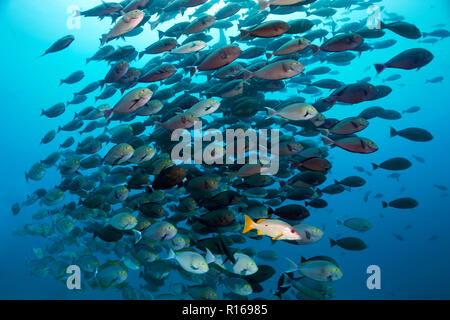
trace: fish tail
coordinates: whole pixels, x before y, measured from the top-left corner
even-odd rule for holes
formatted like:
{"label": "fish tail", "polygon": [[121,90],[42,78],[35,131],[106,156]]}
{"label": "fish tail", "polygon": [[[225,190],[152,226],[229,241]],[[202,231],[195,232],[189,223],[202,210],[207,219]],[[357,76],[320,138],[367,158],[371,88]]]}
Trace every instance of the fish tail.
{"label": "fish tail", "polygon": [[91,60],[92,59],[88,58],[86,60],[86,64],[88,64]]}
{"label": "fish tail", "polygon": [[376,169],[380,167],[376,164],[374,163],[372,163],[372,164],[373,170],[377,170]]}
{"label": "fish tail", "polygon": [[135,241],[134,242],[135,246],[142,238],[142,233],[139,231],[134,229],[132,230],[133,232]]}
{"label": "fish tail", "polygon": [[113,112],[113,110],[111,109],[106,110],[104,111],[104,115],[105,119],[109,120],[109,119],[111,116]]}
{"label": "fish tail", "polygon": [[45,115],[45,111],[46,110],[42,109],[41,113],[40,117],[41,116]]}
{"label": "fish tail", "polygon": [[25,178],[28,183],[29,180],[29,176],[27,172],[25,172]]}
{"label": "fish tail", "polygon": [[59,133],[62,129],[61,125],[60,127],[59,125],[58,128],[57,133]]}
{"label": "fish tail", "polygon": [[336,184],[341,184],[340,181],[339,181],[335,179],[334,182]]}
{"label": "fish tail", "polygon": [[244,39],[245,38],[249,35],[250,35],[250,31],[249,31],[242,29],[240,31],[240,39]]}
{"label": "fish tail", "polygon": [[254,73],[251,72],[247,70],[243,70],[242,75],[243,80],[245,81],[250,79],[254,77]]}
{"label": "fish tail", "polygon": [[106,44],[108,35],[107,34],[103,34],[100,39],[100,45],[103,46]]}
{"label": "fish tail", "polygon": [[320,49],[320,47],[314,44],[312,44],[310,45],[312,52],[312,54],[315,55]]}
{"label": "fish tail", "polygon": [[374,66],[378,74],[382,72],[386,67],[387,66],[383,63],[375,63]]}
{"label": "fish tail", "polygon": [[175,255],[176,256],[174,251],[171,249],[170,248],[169,254],[166,258],[166,260],[170,260],[175,259]]}
{"label": "fish tail", "polygon": [[150,23],[151,26],[151,30],[153,30],[159,25],[159,21],[158,20]]}
{"label": "fish tail", "polygon": [[329,130],[327,129],[319,128],[318,130],[321,134],[323,136],[328,136],[329,134]]}
{"label": "fish tail", "polygon": [[269,60],[270,59],[273,57],[273,53],[266,52],[265,54],[267,59]]}
{"label": "fish tail", "polygon": [[215,256],[214,256],[208,248],[206,248],[206,259],[205,259],[207,264],[209,264],[215,262],[216,260]]}
{"label": "fish tail", "polygon": [[163,31],[159,30],[158,31],[158,36],[160,40],[163,36],[164,38],[164,34],[165,34]]}
{"label": "fish tail", "polygon": [[330,238],[330,247],[332,247],[336,245],[337,245],[337,243],[334,239]]}
{"label": "fish tail", "polygon": [[62,86],[60,85],[64,84],[64,80],[62,79],[61,78],[59,86]]}
{"label": "fish tail", "polygon": [[386,201],[382,201],[382,208],[384,208],[388,207],[388,203]]}
{"label": "fish tail", "polygon": [[230,39],[230,43],[234,43],[235,41],[239,40],[240,36],[234,36],[236,37],[230,36],[229,39]]}
{"label": "fish tail", "polygon": [[267,117],[264,119],[269,119],[275,116],[276,114],[277,116],[277,111],[269,107],[264,107],[266,108],[268,113],[267,112]]}
{"label": "fish tail", "polygon": [[422,37],[424,38],[429,35],[429,33],[423,32],[422,33]]}
{"label": "fish tail", "polygon": [[286,259],[288,263],[289,267],[288,271],[284,272],[287,273],[292,273],[298,271],[298,265],[290,259],[288,258],[286,258]]}
{"label": "fish tail", "polygon": [[193,66],[189,66],[189,67],[184,68],[185,74],[189,73],[191,78],[193,77],[198,70],[197,67]]}
{"label": "fish tail", "polygon": [[244,228],[242,232],[243,233],[245,233],[255,228],[255,223],[249,216],[245,215],[245,221]]}
{"label": "fish tail", "polygon": [[338,225],[342,225],[344,223],[339,219],[337,219],[337,223]]}
{"label": "fish tail", "polygon": [[269,1],[265,0],[258,0],[259,8],[259,12],[257,13],[260,13],[266,9],[268,6],[269,8]]}
{"label": "fish tail", "polygon": [[393,137],[397,135],[397,131],[392,127],[390,127],[390,137]]}
{"label": "fish tail", "polygon": [[322,142],[327,146],[334,145],[334,141],[328,137],[326,136],[322,136],[321,139],[322,137]]}
{"label": "fish tail", "polygon": [[288,181],[282,180],[280,180],[279,183],[281,188],[283,189],[288,185]]}

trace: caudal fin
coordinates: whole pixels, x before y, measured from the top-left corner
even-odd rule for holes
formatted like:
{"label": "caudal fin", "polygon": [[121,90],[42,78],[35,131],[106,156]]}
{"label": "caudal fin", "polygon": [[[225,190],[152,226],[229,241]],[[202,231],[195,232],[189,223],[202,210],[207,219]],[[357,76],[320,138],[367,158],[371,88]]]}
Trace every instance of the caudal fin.
{"label": "caudal fin", "polygon": [[382,63],[375,63],[374,66],[378,74],[382,72],[386,67],[386,65]]}
{"label": "caudal fin", "polygon": [[244,228],[242,232],[243,233],[245,233],[255,228],[255,223],[249,216],[245,215],[245,221]]}
{"label": "caudal fin", "polygon": [[333,239],[330,238],[330,247],[332,247],[338,244],[337,243],[334,239]]}
{"label": "caudal fin", "polygon": [[397,135],[397,131],[392,127],[390,127],[390,137],[393,137]]}
{"label": "caudal fin", "polygon": [[170,249],[168,257],[166,257],[166,261],[167,260],[175,259],[175,254],[173,250],[171,249]]}
{"label": "caudal fin", "polygon": [[326,136],[322,136],[321,139],[322,137],[322,142],[327,146],[334,145],[334,141],[328,137]]}
{"label": "caudal fin", "polygon": [[375,170],[380,167],[376,164],[374,163],[372,163],[372,167],[374,171]]}
{"label": "caudal fin", "polygon": [[287,271],[284,273],[292,273],[298,271],[298,265],[290,259],[288,258],[286,258],[287,261],[289,266]]}
{"label": "caudal fin", "polygon": [[100,43],[102,47],[103,46],[106,44],[108,37],[108,35],[107,34],[103,34],[100,39]]}
{"label": "caudal fin", "polygon": [[382,208],[384,208],[388,207],[388,203],[386,201],[382,201]]}
{"label": "caudal fin", "polygon": [[206,255],[205,259],[207,264],[208,264],[212,263],[216,261],[215,257],[207,247],[206,250]]}
{"label": "caudal fin", "polygon": [[250,31],[245,30],[241,29],[240,32],[240,38],[241,40],[245,38],[250,35]]}
{"label": "caudal fin", "polygon": [[275,116],[276,114],[277,116],[277,111],[269,107],[264,107],[266,108],[268,113],[267,114],[266,118],[264,119],[269,119]]}
{"label": "caudal fin", "polygon": [[320,49],[320,47],[314,44],[312,44],[310,45],[312,52],[312,54],[315,55]]}
{"label": "caudal fin", "polygon": [[111,109],[106,110],[104,111],[104,115],[105,119],[106,119],[108,120],[111,116],[113,112],[113,110]]}
{"label": "caudal fin", "polygon": [[195,75],[197,71],[197,67],[193,66],[189,66],[189,67],[184,68],[185,72],[185,74],[189,73],[191,78]]}

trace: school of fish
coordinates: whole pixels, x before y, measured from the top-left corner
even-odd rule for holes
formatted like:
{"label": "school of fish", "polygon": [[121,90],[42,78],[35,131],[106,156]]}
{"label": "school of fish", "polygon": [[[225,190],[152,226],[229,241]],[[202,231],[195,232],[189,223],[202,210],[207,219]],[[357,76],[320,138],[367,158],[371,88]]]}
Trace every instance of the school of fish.
{"label": "school of fish", "polygon": [[[402,16],[386,12],[378,28],[369,28],[364,20],[352,20],[349,13],[365,11],[380,0],[127,0],[118,3],[103,2],[80,13],[83,19],[110,19],[111,27],[102,34],[91,34],[100,40],[91,57],[86,57],[86,63],[103,63],[104,75],[88,75],[79,69],[60,81],[60,86],[75,85],[87,78],[96,79],[76,92],[71,100],[42,109],[42,121],[59,117],[66,112],[74,112],[73,121],[59,124],[42,138],[41,144],[50,144],[58,134],[68,138],[44,159],[25,169],[26,181],[43,181],[48,170],[57,170],[61,178],[51,189],[40,188],[12,207],[13,214],[18,215],[24,206],[40,205],[31,223],[16,231],[17,235],[46,237],[46,246],[33,249],[36,258],[27,262],[33,275],[67,281],[67,265],[78,264],[91,289],[119,289],[124,299],[258,299],[258,293],[268,292],[273,299],[331,299],[336,294],[332,284],[346,275],[335,259],[323,254],[307,258],[300,256],[280,257],[276,250],[277,243],[284,242],[293,246],[312,245],[327,236],[324,228],[308,224],[310,213],[328,207],[327,197],[364,186],[367,180],[358,175],[327,182],[329,170],[339,171],[339,164],[327,159],[335,147],[360,155],[381,151],[383,147],[363,134],[373,117],[398,121],[403,113],[379,107],[366,108],[361,114],[339,119],[327,117],[326,112],[337,105],[353,105],[386,97],[393,91],[388,85],[372,85],[370,77],[355,83],[344,83],[335,79],[339,74],[332,65],[350,67],[360,55],[395,46],[394,33],[411,41],[411,48],[386,57],[386,61],[373,61],[372,71],[379,74],[386,69],[418,70],[433,62],[433,53],[421,47],[419,41],[443,39],[450,36],[450,32],[440,27],[426,33]],[[170,138],[176,129],[191,129],[199,122],[203,129],[279,129],[279,171],[273,175],[262,174],[263,163],[205,164],[178,163],[170,157],[176,142]],[[354,169],[371,175],[383,170],[392,171],[392,179],[414,164],[404,157],[386,158],[385,162],[374,164],[370,172],[360,166]],[[390,128],[391,139],[409,139],[411,144],[431,141],[434,135],[423,128],[402,128]],[[412,196],[394,199],[377,194],[381,207],[408,210],[420,205]],[[365,250],[368,246],[359,236],[330,239],[330,246],[352,251]],[[48,55],[61,54],[78,43],[73,35],[67,35],[58,40],[48,48],[40,59],[52,59]],[[362,217],[353,217],[336,223],[361,235],[372,228],[372,223]],[[224,147],[217,145],[208,150],[214,159],[225,158]],[[138,49],[125,43],[129,37],[139,39],[142,46]],[[128,282],[131,273],[139,274],[140,286]],[[285,264],[285,272],[277,272],[270,263]],[[279,281],[276,287],[269,287],[264,283],[273,277]],[[178,274],[184,281],[169,282],[170,274]],[[397,81],[402,75],[391,75],[382,82]],[[256,249],[248,245],[249,240],[265,244]],[[419,112],[421,107],[410,107],[403,114]],[[266,98],[275,92],[281,92],[278,99]],[[214,29],[220,34],[220,40],[210,35]],[[287,95],[288,88],[295,89],[296,95]],[[437,185],[438,189],[446,193],[447,186]],[[442,76],[426,82],[442,82]],[[239,32],[230,31],[237,25]]]}

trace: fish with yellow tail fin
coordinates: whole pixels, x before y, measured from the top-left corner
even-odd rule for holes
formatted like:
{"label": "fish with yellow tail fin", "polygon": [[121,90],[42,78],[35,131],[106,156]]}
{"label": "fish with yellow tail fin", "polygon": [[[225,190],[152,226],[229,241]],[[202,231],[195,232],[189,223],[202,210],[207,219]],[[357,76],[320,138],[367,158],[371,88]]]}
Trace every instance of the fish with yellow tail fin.
{"label": "fish with yellow tail fin", "polygon": [[249,216],[245,215],[245,224],[242,233],[245,233],[251,230],[256,229],[259,235],[265,235],[269,236],[274,240],[298,240],[302,239],[301,235],[290,225],[284,221],[273,219],[260,219],[255,223]]}

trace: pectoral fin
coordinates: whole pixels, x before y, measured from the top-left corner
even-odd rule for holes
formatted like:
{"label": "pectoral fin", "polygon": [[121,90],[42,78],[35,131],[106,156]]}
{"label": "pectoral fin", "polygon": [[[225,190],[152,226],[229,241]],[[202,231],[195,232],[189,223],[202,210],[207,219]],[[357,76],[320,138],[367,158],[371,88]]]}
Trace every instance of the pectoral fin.
{"label": "pectoral fin", "polygon": [[283,235],[283,233],[281,233],[272,238],[272,240],[280,240],[280,239]]}

